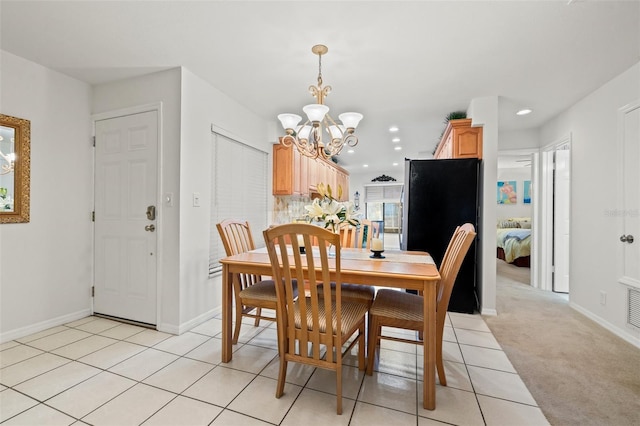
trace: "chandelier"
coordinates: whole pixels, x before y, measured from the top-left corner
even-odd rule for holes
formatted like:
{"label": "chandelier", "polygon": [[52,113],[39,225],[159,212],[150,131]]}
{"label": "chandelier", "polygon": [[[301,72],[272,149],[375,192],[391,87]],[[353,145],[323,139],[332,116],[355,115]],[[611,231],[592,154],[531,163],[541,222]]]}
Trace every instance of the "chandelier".
{"label": "chandelier", "polygon": [[[319,62],[319,68],[317,80],[317,86],[310,86],[309,91],[316,99],[316,103],[303,106],[303,112],[307,115],[307,119],[301,126],[302,117],[298,115],[289,113],[280,114],[278,117],[287,135],[281,138],[281,143],[286,146],[295,145],[301,154],[313,158],[320,156],[326,159],[339,154],[345,145],[352,147],[357,145],[358,139],[354,132],[363,115],[356,112],[341,113],[338,117],[340,122],[336,122],[328,113],[329,107],[324,104],[324,98],[331,92],[331,86],[322,87],[321,57],[329,51],[325,45],[316,45],[312,47],[312,52],[318,56]],[[327,132],[329,139],[327,143],[323,143],[323,129]]]}
{"label": "chandelier", "polygon": [[[9,152],[8,154],[4,154],[1,150],[0,153],[0,159],[4,160],[0,167],[0,175],[8,174],[14,171],[15,167],[15,160],[16,156],[14,152]],[[0,142],[5,139],[0,135]],[[10,142],[14,143],[13,137]]]}

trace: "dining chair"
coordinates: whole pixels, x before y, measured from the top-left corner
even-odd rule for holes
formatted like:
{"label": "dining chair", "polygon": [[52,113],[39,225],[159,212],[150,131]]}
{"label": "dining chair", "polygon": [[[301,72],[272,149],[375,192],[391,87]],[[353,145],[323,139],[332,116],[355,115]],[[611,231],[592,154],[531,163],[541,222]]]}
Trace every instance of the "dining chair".
{"label": "dining chair", "polygon": [[[416,344],[422,344],[421,340],[413,340],[380,334],[383,326],[414,330],[419,333],[419,339],[423,337],[424,327],[423,296],[389,289],[380,289],[369,311],[370,325],[368,339],[368,352],[367,375],[372,375],[376,349],[381,339],[391,340]],[[445,318],[452,290],[461,265],[475,237],[476,233],[473,224],[467,223],[456,228],[447,248],[439,269],[441,278],[438,284],[436,295],[436,365],[440,384],[446,387],[446,379],[442,356],[442,349]]]}
{"label": "dining chair", "polygon": [[346,223],[340,227],[341,243],[343,247],[364,248],[370,251],[373,230],[371,221],[366,219],[359,219],[360,223],[357,227]]}
{"label": "dining chair", "polygon": [[[232,343],[237,345],[243,316],[255,319],[254,325],[259,326],[261,320],[276,321],[275,317],[262,314],[262,308],[275,310],[277,302],[274,280],[264,280],[258,275],[240,273],[233,276],[233,285],[235,305],[235,325]],[[227,256],[231,256],[256,249],[249,224],[246,220],[242,221],[234,219],[226,219],[216,225]],[[295,292],[297,293],[297,286]]]}
{"label": "dining chair", "polygon": [[358,231],[358,235],[357,239],[356,246],[366,248],[367,250],[371,250],[371,242],[373,235],[373,226],[371,220],[365,219],[360,219],[360,226]]}
{"label": "dining chair", "polygon": [[[280,364],[276,394],[276,398],[283,396],[288,362],[295,362],[335,371],[336,381],[337,413],[342,414],[342,359],[357,343],[358,347],[358,365],[360,370],[365,371],[365,317],[368,307],[361,303],[347,301],[342,298],[341,283],[340,235],[310,224],[286,224],[269,228],[263,232],[273,271],[273,276],[276,286],[278,317],[277,327]],[[308,296],[296,298],[294,282],[301,282],[306,279],[310,282]],[[306,247],[310,246],[313,238],[317,239],[319,246],[301,255],[297,244],[299,234],[303,237]],[[328,254],[328,243],[336,246],[336,256],[331,258]],[[330,282],[336,282],[335,297],[331,295]],[[347,343],[354,334],[356,338]],[[289,247],[287,241],[293,242]]]}
{"label": "dining chair", "polygon": [[340,243],[342,247],[356,247],[356,240],[358,228],[355,226],[345,222],[339,228],[340,239]]}
{"label": "dining chair", "polygon": [[[375,294],[375,288],[372,286],[344,283],[342,283],[342,299],[356,302],[365,303],[368,309],[373,302]],[[362,230],[361,228],[363,220],[360,220],[361,224],[359,227],[355,227],[347,223],[343,224],[339,229],[341,247],[356,248],[363,248],[362,240],[359,239],[359,235],[362,235]],[[335,295],[335,283],[331,284],[333,294]],[[370,249],[370,240],[367,249]]]}

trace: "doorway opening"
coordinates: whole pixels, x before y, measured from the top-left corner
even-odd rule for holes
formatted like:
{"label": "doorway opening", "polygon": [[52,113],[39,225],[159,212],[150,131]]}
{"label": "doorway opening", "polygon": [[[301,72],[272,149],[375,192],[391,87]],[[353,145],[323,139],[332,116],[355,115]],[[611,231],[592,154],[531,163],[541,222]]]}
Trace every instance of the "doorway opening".
{"label": "doorway opening", "polygon": [[496,194],[498,204],[496,211],[497,222],[496,226],[497,260],[497,273],[502,274],[521,284],[530,285],[532,281],[531,265],[533,260],[533,236],[535,196],[533,189],[536,180],[535,171],[537,167],[537,149],[523,149],[519,150],[506,150],[498,152],[498,162]]}
{"label": "doorway opening", "polygon": [[382,183],[365,185],[365,209],[366,219],[371,220],[373,225],[379,233],[379,238],[383,240],[384,248],[388,250],[400,248],[400,238],[402,231],[402,194],[403,184],[394,182],[392,183]]}

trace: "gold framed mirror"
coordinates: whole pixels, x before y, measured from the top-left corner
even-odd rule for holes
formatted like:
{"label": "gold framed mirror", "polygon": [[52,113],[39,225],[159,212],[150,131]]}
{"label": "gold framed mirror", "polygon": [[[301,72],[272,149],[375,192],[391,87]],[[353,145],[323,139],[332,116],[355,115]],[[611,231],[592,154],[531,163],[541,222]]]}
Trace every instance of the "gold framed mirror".
{"label": "gold framed mirror", "polygon": [[30,120],[0,114],[0,223],[22,223],[29,222],[30,214]]}

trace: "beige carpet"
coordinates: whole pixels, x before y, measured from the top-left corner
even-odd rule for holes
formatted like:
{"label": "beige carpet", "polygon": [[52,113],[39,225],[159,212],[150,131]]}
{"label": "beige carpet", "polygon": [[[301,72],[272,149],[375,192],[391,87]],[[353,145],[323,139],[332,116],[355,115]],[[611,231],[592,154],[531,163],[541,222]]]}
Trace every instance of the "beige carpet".
{"label": "beige carpet", "polygon": [[486,322],[549,421],[553,425],[640,425],[640,350],[621,339],[570,307],[565,296],[539,290],[528,285],[528,268],[518,268],[498,260],[497,297],[497,316],[483,316]]}

